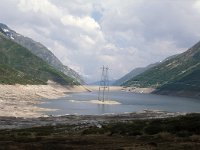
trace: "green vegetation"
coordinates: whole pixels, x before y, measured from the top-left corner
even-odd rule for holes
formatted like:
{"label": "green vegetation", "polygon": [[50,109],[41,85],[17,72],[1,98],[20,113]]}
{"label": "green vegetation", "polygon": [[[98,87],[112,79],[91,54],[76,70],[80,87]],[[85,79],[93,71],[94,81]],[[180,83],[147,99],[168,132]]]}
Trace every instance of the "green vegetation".
{"label": "green vegetation", "polygon": [[73,125],[65,125],[47,126],[24,129],[0,130],[0,149],[16,149],[14,150],[23,149],[49,149],[47,150],[56,149],[122,149],[129,149],[140,150],[145,149],[168,150],[185,150],[189,149],[192,150],[200,149],[200,114],[189,114],[185,116],[181,116],[173,118],[157,119],[152,119],[129,121],[125,122],[107,123],[102,124],[102,127],[97,126],[93,125],[83,125],[79,124]]}
{"label": "green vegetation", "polygon": [[30,51],[16,43],[6,38],[0,34],[0,84],[14,84],[18,83],[19,84],[46,84],[48,80],[52,80],[58,83],[70,85],[79,84],[71,78],[62,73],[49,65],[41,59],[30,52]]}
{"label": "green vegetation", "polygon": [[[17,33],[13,30],[8,27],[7,25],[0,23],[0,34],[1,34],[7,38],[12,40],[13,41],[17,43],[23,47],[24,47],[32,53],[40,58],[48,64],[68,76],[72,78],[80,83],[84,83],[84,82],[79,74],[67,66],[63,65],[61,61],[49,50],[43,45],[40,43],[35,41],[30,38],[23,36]],[[6,32],[4,31],[7,30]]]}
{"label": "green vegetation", "polygon": [[200,43],[198,43],[195,45],[187,51],[160,64],[152,68],[124,83],[124,86],[148,87],[152,87],[160,89],[160,91],[164,90],[179,91],[191,91],[196,90],[194,91],[200,92],[200,81],[199,77],[200,73]]}
{"label": "green vegetation", "polygon": [[[142,120],[138,120],[130,122],[124,123],[122,122],[105,125],[100,128],[96,127],[92,127],[83,131],[83,134],[101,134],[108,133],[111,135],[125,135],[129,136],[146,135],[155,135],[162,132],[176,135],[177,136],[190,136],[194,134],[196,135],[200,135],[200,127],[199,129],[200,123],[200,115],[198,114],[187,114],[189,115],[172,118],[158,119]],[[187,133],[187,135],[183,135],[182,133]]]}
{"label": "green vegetation", "polygon": [[119,79],[115,81],[113,85],[115,86],[119,86],[131,79],[142,73],[151,68],[159,64],[160,63],[153,63],[155,64],[151,64],[145,67],[137,68],[134,69],[130,72],[124,76]]}

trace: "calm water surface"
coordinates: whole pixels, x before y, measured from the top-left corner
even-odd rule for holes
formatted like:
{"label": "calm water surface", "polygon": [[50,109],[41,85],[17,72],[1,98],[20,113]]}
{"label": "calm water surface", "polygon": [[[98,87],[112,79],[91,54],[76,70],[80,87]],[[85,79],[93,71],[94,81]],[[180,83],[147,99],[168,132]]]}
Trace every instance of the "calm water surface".
{"label": "calm water surface", "polygon": [[117,114],[129,112],[134,112],[141,111],[145,109],[154,110],[160,110],[172,112],[200,112],[200,100],[188,98],[177,97],[167,96],[148,94],[137,94],[129,92],[117,91],[119,92],[110,92],[107,99],[115,101],[122,103],[121,104],[115,105],[97,104],[91,103],[88,101],[93,100],[97,100],[98,96],[98,92],[91,92],[77,93],[71,94],[63,98],[58,99],[54,100],[44,100],[42,101],[46,102],[39,105],[41,107],[47,108],[58,109],[59,110],[55,111],[46,112],[46,114],[51,115],[61,115],[70,114],[93,115],[97,115],[114,113]]}

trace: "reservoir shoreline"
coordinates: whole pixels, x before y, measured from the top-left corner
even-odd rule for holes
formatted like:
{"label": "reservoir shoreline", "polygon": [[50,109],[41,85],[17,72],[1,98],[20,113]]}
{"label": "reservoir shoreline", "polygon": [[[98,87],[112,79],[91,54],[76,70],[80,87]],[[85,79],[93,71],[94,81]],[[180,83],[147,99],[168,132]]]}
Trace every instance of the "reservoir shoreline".
{"label": "reservoir shoreline", "polygon": [[[53,82],[49,81],[47,85],[0,85],[0,117],[32,118],[47,117],[49,116],[46,112],[54,111],[55,109],[41,107],[39,106],[42,102],[53,101],[60,98],[65,97],[72,93],[78,93],[87,92],[98,91],[98,86],[87,86],[89,85],[83,86],[62,86]],[[155,90],[151,88],[125,88],[117,86],[111,86],[109,91],[121,91],[133,93],[139,93],[150,94],[150,93]],[[40,100],[43,99],[42,101]]]}
{"label": "reservoir shoreline", "polygon": [[41,103],[41,99],[49,99],[47,100],[56,99],[61,97],[65,97],[68,93],[82,92],[86,92],[89,90],[82,86],[62,86],[57,84],[51,83],[47,85],[0,85],[0,116],[5,117],[16,117],[31,118],[35,118],[45,116],[42,112],[49,111],[51,109],[38,107],[39,106],[36,105]]}
{"label": "reservoir shoreline", "polygon": [[[49,111],[53,111],[52,109],[39,107],[37,106],[41,103],[42,103],[41,99],[43,99],[54,100],[59,98],[64,97],[72,93],[86,92],[90,92],[94,90],[97,90],[99,88],[96,86],[86,86],[82,85],[78,86],[66,86],[60,85],[52,81],[48,81],[48,85],[18,85],[20,84],[12,85],[0,85],[0,117],[16,117],[29,118],[48,117],[43,112]],[[116,91],[121,89],[121,87],[111,87],[110,90],[112,91]]]}
{"label": "reservoir shoreline", "polygon": [[82,127],[101,124],[100,125],[111,123],[126,122],[128,122],[136,120],[151,119],[168,118],[180,116],[183,116],[190,113],[169,112],[163,111],[144,110],[142,111],[130,113],[103,115],[73,115],[53,116],[43,117],[33,118],[13,117],[0,117],[0,130],[5,129],[18,129],[45,126],[67,125],[75,125],[80,127]]}

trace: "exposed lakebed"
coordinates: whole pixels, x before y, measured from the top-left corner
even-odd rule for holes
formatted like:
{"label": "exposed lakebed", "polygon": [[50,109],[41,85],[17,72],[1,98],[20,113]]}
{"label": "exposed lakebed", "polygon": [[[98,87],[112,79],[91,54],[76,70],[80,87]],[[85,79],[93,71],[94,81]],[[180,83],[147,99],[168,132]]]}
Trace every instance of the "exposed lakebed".
{"label": "exposed lakebed", "polygon": [[138,94],[129,92],[117,91],[113,91],[108,94],[107,98],[111,101],[117,103],[105,104],[94,103],[98,98],[98,92],[92,92],[74,93],[70,94],[65,97],[53,100],[42,100],[43,103],[39,104],[39,107],[54,109],[54,111],[43,112],[49,115],[67,115],[65,114],[74,115],[91,115],[114,114],[121,114],[126,113],[137,112],[145,110],[158,110],[170,112],[179,112],[183,113],[200,112],[200,100],[196,99],[179,97],[168,96],[149,94]]}

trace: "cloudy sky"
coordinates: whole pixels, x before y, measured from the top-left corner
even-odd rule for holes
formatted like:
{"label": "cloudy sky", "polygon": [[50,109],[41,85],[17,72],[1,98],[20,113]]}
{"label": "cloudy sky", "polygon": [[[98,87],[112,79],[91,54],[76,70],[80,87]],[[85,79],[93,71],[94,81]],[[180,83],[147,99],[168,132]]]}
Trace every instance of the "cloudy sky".
{"label": "cloudy sky", "polygon": [[52,51],[64,64],[69,66],[81,74],[90,82],[98,80],[100,76],[100,66],[105,65],[110,68],[110,79],[117,79],[130,71],[136,67],[141,67],[162,60],[168,56],[183,52],[200,40],[200,0],[112,0],[0,0],[0,22],[6,24],[19,33],[42,43]]}

